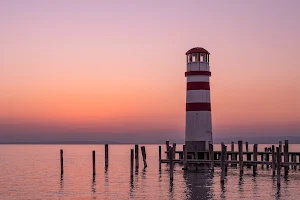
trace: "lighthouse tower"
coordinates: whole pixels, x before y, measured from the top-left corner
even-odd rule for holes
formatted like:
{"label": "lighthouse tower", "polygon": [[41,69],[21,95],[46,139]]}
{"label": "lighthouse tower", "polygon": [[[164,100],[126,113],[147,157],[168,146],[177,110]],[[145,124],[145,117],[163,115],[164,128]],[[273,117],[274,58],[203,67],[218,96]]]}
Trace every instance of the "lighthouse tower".
{"label": "lighthouse tower", "polygon": [[210,85],[209,80],[211,75],[209,63],[209,52],[203,48],[197,47],[193,48],[186,52],[187,60],[187,71],[184,73],[187,78],[186,108],[186,114],[185,141],[186,147],[188,152],[195,152],[208,150],[209,143],[212,143],[212,120],[211,115],[210,92]]}

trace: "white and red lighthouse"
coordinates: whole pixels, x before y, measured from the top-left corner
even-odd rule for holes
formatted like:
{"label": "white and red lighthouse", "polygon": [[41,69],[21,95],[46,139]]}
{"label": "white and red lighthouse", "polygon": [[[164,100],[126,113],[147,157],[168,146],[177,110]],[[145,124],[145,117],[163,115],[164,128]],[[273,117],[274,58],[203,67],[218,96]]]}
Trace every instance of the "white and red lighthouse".
{"label": "white and red lighthouse", "polygon": [[186,114],[185,141],[186,147],[188,152],[195,152],[208,150],[209,143],[212,143],[212,119],[211,114],[210,91],[210,84],[209,80],[211,75],[209,63],[209,52],[203,48],[197,47],[193,48],[186,52],[187,60],[187,71],[184,73],[187,78],[186,108]]}

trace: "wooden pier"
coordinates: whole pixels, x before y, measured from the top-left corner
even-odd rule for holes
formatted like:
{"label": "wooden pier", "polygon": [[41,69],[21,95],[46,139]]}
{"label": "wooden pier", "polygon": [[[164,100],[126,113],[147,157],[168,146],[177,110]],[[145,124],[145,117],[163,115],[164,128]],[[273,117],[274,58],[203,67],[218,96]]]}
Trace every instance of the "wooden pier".
{"label": "wooden pier", "polygon": [[[183,151],[175,151],[176,144],[169,147],[169,141],[166,142],[166,159],[161,159],[161,155],[159,155],[159,159],[160,165],[163,163],[168,163],[170,168],[170,179],[173,180],[173,172],[174,164],[178,163],[183,165],[183,170],[189,170],[193,169],[193,168],[197,170],[199,166],[203,166],[208,167],[212,170],[214,170],[214,167],[221,167],[221,173],[220,180],[223,184],[225,179],[227,168],[230,166],[236,169],[239,164],[240,173],[243,173],[245,165],[248,168],[253,168],[253,175],[256,175],[258,169],[257,165],[261,165],[261,168],[267,167],[268,168],[272,168],[273,175],[276,176],[275,172],[277,168],[277,185],[280,185],[280,178],[281,168],[284,168],[284,173],[287,174],[290,169],[297,169],[297,166],[300,166],[300,152],[289,152],[289,147],[288,140],[285,140],[283,148],[284,151],[282,151],[282,144],[280,141],[278,147],[273,146],[269,147],[265,147],[265,151],[258,151],[258,144],[254,144],[252,153],[249,150],[247,141],[245,144],[246,150],[247,151],[243,152],[243,146],[244,146],[242,141],[238,141],[238,151],[234,151],[234,142],[231,143],[231,150],[227,152],[227,147],[223,142],[221,145],[221,151],[213,151],[214,147],[213,144],[209,144],[209,151],[186,152],[186,148],[183,144]],[[260,160],[257,159],[260,157]]]}
{"label": "wooden pier", "polygon": [[[231,146],[230,151],[226,151],[229,149],[224,143],[221,143],[221,151],[214,151],[214,144],[209,144],[209,150],[207,151],[188,152],[186,146],[183,144],[183,150],[181,151],[176,150],[176,145],[174,142],[171,146],[168,140],[166,143],[166,158],[162,159],[162,148],[160,145],[158,151],[159,170],[161,171],[163,163],[167,163],[169,168],[170,176],[170,180],[173,181],[174,177],[174,168],[175,164],[183,165],[182,170],[198,170],[199,167],[204,167],[214,171],[214,167],[220,167],[221,171],[220,180],[221,184],[225,183],[228,168],[230,167],[238,169],[242,175],[245,167],[253,169],[253,176],[257,175],[259,165],[263,168],[272,168],[272,175],[277,177],[277,185],[280,186],[281,171],[282,167],[285,175],[287,175],[290,170],[296,170],[298,165],[300,167],[300,152],[290,152],[288,140],[285,141],[283,146],[281,141],[277,146],[273,145],[270,147],[264,147],[264,151],[258,151],[258,144],[254,144],[252,152],[249,149],[248,143],[243,144],[243,141],[238,141],[238,151],[234,151],[234,142],[231,142]],[[138,173],[139,163],[139,146],[137,143],[130,151],[130,175],[131,181],[133,181],[134,171],[134,161],[135,165],[136,173]],[[92,150],[92,172],[94,178],[96,175],[96,152]],[[145,146],[140,146],[144,167],[144,171],[147,167],[146,150]],[[64,171],[64,164],[63,151],[61,148],[60,153],[60,169],[61,177],[63,177]],[[105,144],[105,172],[109,167],[108,144]],[[245,145],[246,151],[243,151]]]}

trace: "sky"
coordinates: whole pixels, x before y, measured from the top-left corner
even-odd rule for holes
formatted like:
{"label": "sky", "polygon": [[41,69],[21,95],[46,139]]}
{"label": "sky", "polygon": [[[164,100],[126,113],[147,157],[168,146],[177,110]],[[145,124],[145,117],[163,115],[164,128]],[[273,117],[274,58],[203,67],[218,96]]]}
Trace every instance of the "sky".
{"label": "sky", "polygon": [[185,51],[198,46],[207,49],[210,53],[212,119],[213,117],[213,137],[240,136],[265,136],[300,135],[300,62],[299,58],[300,46],[300,1],[270,1],[266,0],[242,1],[151,1],[47,0],[43,1],[35,0],[0,0],[0,141],[79,140],[100,140],[127,135],[146,140],[184,138],[185,118],[186,79],[183,75],[186,70]]}

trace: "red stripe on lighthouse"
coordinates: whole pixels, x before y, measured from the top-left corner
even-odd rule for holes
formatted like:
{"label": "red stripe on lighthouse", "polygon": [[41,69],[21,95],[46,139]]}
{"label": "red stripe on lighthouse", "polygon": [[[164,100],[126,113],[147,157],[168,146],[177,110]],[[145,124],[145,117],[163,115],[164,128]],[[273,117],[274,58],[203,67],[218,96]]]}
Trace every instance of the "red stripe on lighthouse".
{"label": "red stripe on lighthouse", "polygon": [[211,111],[211,104],[209,103],[186,103],[186,111]]}
{"label": "red stripe on lighthouse", "polygon": [[187,90],[210,90],[210,86],[209,82],[188,82],[187,85]]}
{"label": "red stripe on lighthouse", "polygon": [[207,71],[187,71],[189,72],[185,72],[185,76],[196,75],[204,75],[211,76],[211,72]]}

